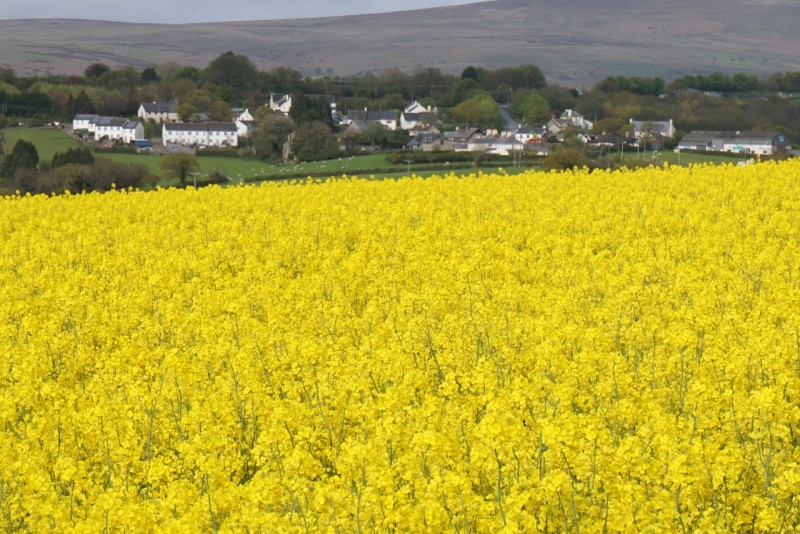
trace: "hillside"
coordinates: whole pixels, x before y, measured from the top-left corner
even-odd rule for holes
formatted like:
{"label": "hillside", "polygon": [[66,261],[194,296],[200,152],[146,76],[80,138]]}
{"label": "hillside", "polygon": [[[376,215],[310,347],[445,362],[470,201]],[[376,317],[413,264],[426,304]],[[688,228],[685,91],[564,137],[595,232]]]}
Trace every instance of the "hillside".
{"label": "hillside", "polygon": [[173,25],[141,24],[70,20],[0,20],[0,65],[11,66],[21,74],[80,73],[91,62],[101,61],[113,66],[143,66],[171,61],[202,66],[227,49],[250,56],[261,69],[290,65],[310,75],[330,73],[347,74],[397,67],[408,72],[419,66],[432,66],[454,73],[471,64],[489,67],[527,63],[539,64],[551,82],[579,86],[615,74],[670,77],[686,73],[719,71],[764,74],[776,71],[800,70],[800,35],[793,26],[799,12],[794,2],[777,0],[638,1],[616,0],[601,3],[587,0],[497,0],[478,4],[394,13],[330,18]]}

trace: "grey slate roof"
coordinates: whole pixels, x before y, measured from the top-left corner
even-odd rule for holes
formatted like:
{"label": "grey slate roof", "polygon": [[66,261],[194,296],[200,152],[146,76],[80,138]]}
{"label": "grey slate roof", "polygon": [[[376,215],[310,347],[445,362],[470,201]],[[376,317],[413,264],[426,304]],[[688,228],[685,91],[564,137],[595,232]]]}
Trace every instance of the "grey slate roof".
{"label": "grey slate roof", "polygon": [[480,131],[476,128],[470,128],[465,130],[460,130],[445,132],[445,137],[449,140],[456,142],[465,142]]}
{"label": "grey slate roof", "polygon": [[397,113],[394,111],[376,111],[350,110],[347,116],[350,121],[393,121],[397,120]]}
{"label": "grey slate roof", "polygon": [[177,113],[177,104],[173,103],[143,103],[142,105],[146,113]]}
{"label": "grey slate roof", "polygon": [[163,126],[168,131],[212,131],[237,132],[236,125],[233,123],[219,122],[205,122],[201,123],[168,123]]}
{"label": "grey slate roof", "polygon": [[102,127],[123,127],[129,122],[128,119],[123,118],[111,117],[98,117],[96,121],[93,121],[97,126]]}
{"label": "grey slate roof", "polygon": [[682,138],[681,143],[704,144],[710,143],[714,140],[733,140],[751,142],[762,141],[771,142],[779,134],[772,132],[745,132],[723,131],[714,131],[696,130],[691,132]]}

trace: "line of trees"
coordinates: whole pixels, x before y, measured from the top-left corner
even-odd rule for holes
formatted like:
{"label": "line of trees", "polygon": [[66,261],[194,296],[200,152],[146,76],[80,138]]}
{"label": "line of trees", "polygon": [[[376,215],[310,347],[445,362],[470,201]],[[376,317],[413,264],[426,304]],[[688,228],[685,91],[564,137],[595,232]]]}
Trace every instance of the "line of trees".
{"label": "line of trees", "polygon": [[706,92],[725,93],[740,93],[760,91],[767,93],[781,92],[786,93],[795,93],[800,92],[800,72],[775,72],[766,78],[760,79],[753,74],[737,73],[730,75],[717,72],[706,75],[685,75],[674,78],[668,85],[661,77],[645,78],[630,76],[615,76],[609,77],[599,82],[594,86],[595,90],[612,93],[625,92],[642,95],[658,96],[665,93],[674,93],[689,89]]}
{"label": "line of trees", "polygon": [[409,74],[397,69],[350,76],[327,76],[309,77],[290,67],[280,67],[261,72],[247,56],[225,51],[203,68],[168,63],[140,69],[132,67],[114,68],[102,63],[94,63],[86,67],[82,76],[44,76],[20,77],[10,68],[0,68],[0,113],[5,108],[5,115],[24,118],[37,118],[66,121],[77,113],[93,113],[116,116],[134,116],[141,101],[180,102],[179,114],[184,118],[202,112],[217,120],[226,119],[231,106],[257,107],[266,101],[271,93],[334,94],[343,109],[396,109],[415,99],[442,107],[452,107],[469,98],[473,90],[480,89],[487,92],[497,100],[510,91],[546,87],[544,73],[533,64],[493,70],[469,66],[461,75],[447,74],[434,67],[420,68]]}
{"label": "line of trees", "polygon": [[133,187],[138,188],[154,182],[159,178],[151,174],[144,165],[118,163],[106,158],[96,157],[87,149],[83,148],[70,149],[63,153],[56,153],[50,162],[41,162],[36,146],[27,141],[18,140],[13,148],[4,158],[0,167],[0,176],[6,189],[23,193],[42,193],[49,194],[69,191],[73,193],[110,190],[112,187],[123,188]]}

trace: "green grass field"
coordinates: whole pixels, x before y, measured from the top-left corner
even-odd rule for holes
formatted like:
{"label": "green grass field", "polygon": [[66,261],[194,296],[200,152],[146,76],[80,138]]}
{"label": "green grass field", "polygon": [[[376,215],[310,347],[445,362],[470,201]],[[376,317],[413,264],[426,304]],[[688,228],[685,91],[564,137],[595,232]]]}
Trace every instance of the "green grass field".
{"label": "green grass field", "polygon": [[79,142],[60,130],[49,128],[6,128],[4,132],[7,151],[10,152],[18,140],[24,140],[33,143],[36,147],[39,155],[40,161],[50,161],[55,153],[64,152],[71,148],[75,148],[80,146]]}

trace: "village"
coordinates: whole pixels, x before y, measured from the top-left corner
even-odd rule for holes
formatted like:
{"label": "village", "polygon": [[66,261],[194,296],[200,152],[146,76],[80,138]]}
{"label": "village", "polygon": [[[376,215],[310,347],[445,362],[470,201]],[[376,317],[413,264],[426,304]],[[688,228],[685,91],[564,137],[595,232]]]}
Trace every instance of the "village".
{"label": "village", "polygon": [[[631,117],[623,137],[619,133],[597,132],[595,123],[574,110],[568,109],[539,126],[519,124],[505,112],[502,129],[467,127],[441,132],[438,110],[414,100],[401,110],[350,110],[344,113],[337,109],[335,98],[330,95],[304,95],[308,98],[321,99],[329,106],[332,122],[337,128],[340,138],[365,132],[370,127],[380,127],[389,132],[406,132],[408,139],[403,148],[408,151],[437,152],[470,152],[507,156],[517,154],[547,155],[551,149],[569,137],[575,138],[588,148],[609,150],[641,150],[656,154],[675,137],[676,129],[672,120],[641,120]],[[230,122],[214,121],[202,113],[196,113],[187,121],[181,121],[177,103],[153,102],[140,104],[136,120],[87,114],[75,114],[71,125],[74,134],[101,147],[120,145],[134,146],[138,151],[164,153],[201,150],[208,148],[235,148],[246,144],[256,128],[255,116],[249,109],[233,108]],[[787,153],[791,148],[789,139],[780,132],[755,132],[694,130],[683,136],[673,147],[674,151],[712,152],[759,156],[772,156]],[[290,116],[293,96],[289,94],[272,94],[264,106],[272,113]],[[161,137],[145,138],[145,123],[161,125]],[[369,146],[360,146],[359,150],[370,150]]]}

